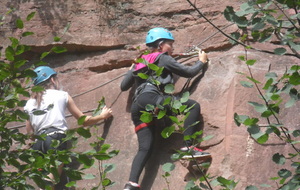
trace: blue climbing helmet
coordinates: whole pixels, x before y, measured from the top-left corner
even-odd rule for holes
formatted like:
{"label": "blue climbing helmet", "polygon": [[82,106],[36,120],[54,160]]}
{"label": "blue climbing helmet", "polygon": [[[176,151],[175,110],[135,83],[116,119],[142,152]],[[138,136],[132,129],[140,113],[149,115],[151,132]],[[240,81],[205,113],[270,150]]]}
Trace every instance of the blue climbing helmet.
{"label": "blue climbing helmet", "polygon": [[146,44],[150,44],[160,39],[174,40],[174,38],[171,32],[167,29],[159,27],[151,29],[150,29],[147,34],[146,39]]}
{"label": "blue climbing helmet", "polygon": [[37,85],[47,80],[52,76],[57,74],[57,72],[56,72],[51,68],[47,66],[40,66],[35,69],[34,68],[34,72],[38,75],[36,77],[32,79],[35,86],[36,85]]}

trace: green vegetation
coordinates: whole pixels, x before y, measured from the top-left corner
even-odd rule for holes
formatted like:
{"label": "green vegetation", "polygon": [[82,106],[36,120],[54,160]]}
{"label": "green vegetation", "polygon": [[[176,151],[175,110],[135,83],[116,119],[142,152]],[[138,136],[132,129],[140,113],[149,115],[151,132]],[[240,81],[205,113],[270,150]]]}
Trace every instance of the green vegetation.
{"label": "green vegetation", "polygon": [[[268,159],[283,167],[274,176],[270,176],[270,180],[261,186],[285,190],[300,189],[300,178],[299,143],[300,130],[286,125],[280,120],[281,109],[287,109],[296,105],[300,98],[299,91],[300,80],[299,65],[292,65],[280,76],[272,71],[265,74],[265,82],[254,78],[251,71],[251,67],[256,64],[261,64],[256,60],[248,59],[247,54],[249,50],[279,55],[292,56],[299,59],[300,14],[300,0],[278,0],[274,1],[264,0],[257,0],[244,2],[237,11],[232,7],[227,7],[224,12],[225,18],[238,26],[239,30],[229,35],[225,34],[233,44],[240,45],[245,48],[245,54],[238,57],[249,68],[249,73],[239,73],[245,76],[245,81],[241,81],[241,85],[247,88],[256,88],[261,100],[260,102],[248,102],[261,117],[253,117],[236,113],[234,117],[237,126],[245,126],[253,139],[260,144],[268,143],[269,135],[274,134],[291,147],[292,152],[285,154],[279,151]],[[33,18],[34,12],[25,17],[25,21],[20,18],[15,19],[15,26],[23,33],[18,37],[9,37],[10,44],[0,56],[0,131],[1,138],[0,145],[0,189],[7,187],[14,189],[34,189],[32,183],[28,183],[28,179],[33,180],[35,184],[41,188],[50,189],[50,184],[46,184],[44,180],[50,172],[55,176],[55,183],[59,182],[59,177],[55,168],[62,163],[66,165],[64,171],[71,181],[65,185],[69,187],[75,187],[78,180],[96,178],[95,174],[85,174],[85,170],[96,164],[98,165],[100,182],[94,189],[107,189],[115,183],[107,178],[107,173],[112,172],[116,166],[112,164],[103,164],[102,160],[108,160],[118,154],[118,150],[109,150],[111,145],[103,143],[104,139],[97,137],[96,141],[90,144],[90,149],[83,153],[73,151],[81,137],[87,139],[98,134],[90,133],[90,128],[80,128],[69,131],[65,140],[72,142],[72,146],[69,150],[52,152],[42,155],[30,149],[24,149],[28,136],[21,133],[16,129],[8,129],[8,125],[14,122],[25,122],[28,117],[22,110],[26,102],[23,97],[30,98],[30,91],[40,91],[44,89],[40,87],[31,88],[31,78],[36,76],[31,67],[48,64],[42,60],[52,53],[64,53],[66,49],[57,45],[48,52],[41,53],[40,60],[28,67],[29,60],[24,59],[22,55],[29,51],[31,47],[20,44],[21,38],[35,34],[29,31],[23,31],[25,24]],[[189,92],[184,92],[181,99],[173,101],[167,99],[163,104],[172,106],[172,111],[178,115],[182,115],[184,117],[175,117],[167,114],[162,105],[158,114],[153,105],[148,105],[141,118],[142,122],[150,122],[154,118],[161,119],[167,116],[174,124],[164,129],[161,137],[168,138],[174,132],[183,132],[183,123],[189,112],[189,108],[182,105],[189,97]],[[235,176],[235,179],[227,179],[221,176],[211,176],[201,171],[204,175],[200,178],[187,183],[186,190],[210,189],[216,187],[228,190],[236,188],[239,176]],[[263,50],[252,47],[252,43],[261,43],[270,42],[271,39],[276,42],[277,47],[271,50]],[[169,190],[169,178],[175,167],[173,163],[167,163],[162,167],[165,173],[163,177]],[[184,137],[186,139],[194,139],[195,144],[212,137],[199,138],[203,133],[201,131],[193,135]],[[156,76],[161,74],[162,69],[153,64],[148,64],[150,68]],[[171,85],[165,88],[165,93],[173,93],[175,87]],[[171,157],[175,160],[180,159],[185,153],[179,152]],[[94,114],[99,114],[104,103],[103,98]],[[68,166],[75,161],[81,164],[79,168],[73,168]],[[0,20],[0,26],[5,23],[5,15],[1,15]],[[259,188],[252,185],[245,189],[249,190],[255,190]],[[140,74],[140,78],[148,78],[152,75]],[[295,11],[293,15],[286,14],[286,10]],[[287,160],[290,160],[291,166],[285,166]],[[54,37],[55,42],[60,41],[60,37]],[[267,122],[267,126],[261,127],[261,123]],[[82,125],[82,117],[77,124]],[[16,149],[12,149],[13,144],[17,145]],[[193,6],[198,11],[203,16],[200,10]],[[154,76],[153,83],[157,82]],[[293,168],[291,171],[285,168]]]}
{"label": "green vegetation", "polygon": [[[0,134],[1,138],[0,145],[0,179],[0,189],[8,188],[17,189],[35,189],[27,179],[31,179],[39,187],[45,189],[51,189],[51,183],[46,183],[47,175],[51,172],[55,177],[54,184],[59,182],[60,178],[56,168],[63,162],[65,166],[64,171],[69,180],[65,187],[72,187],[76,186],[76,181],[84,179],[95,179],[95,175],[85,173],[85,170],[98,164],[100,183],[92,189],[105,189],[115,183],[105,176],[116,167],[112,164],[103,164],[103,160],[108,160],[117,155],[119,151],[115,150],[110,150],[110,144],[104,144],[104,139],[96,136],[99,134],[91,134],[90,128],[80,128],[68,131],[67,136],[64,140],[72,143],[70,149],[62,151],[56,151],[52,150],[45,154],[40,154],[39,152],[26,148],[26,143],[30,136],[20,133],[18,129],[13,129],[6,127],[13,122],[24,122],[28,119],[28,115],[21,110],[26,104],[25,98],[30,98],[30,91],[40,91],[45,89],[39,86],[31,87],[31,78],[36,76],[31,67],[48,64],[41,60],[51,53],[62,53],[68,51],[60,46],[54,46],[50,51],[42,53],[39,61],[28,67],[29,60],[24,59],[22,55],[30,50],[29,46],[20,44],[21,38],[35,34],[29,31],[23,31],[24,25],[34,17],[35,13],[34,11],[27,16],[25,22],[20,18],[16,18],[15,25],[22,33],[20,37],[8,37],[11,43],[5,50],[5,55],[1,55],[0,64]],[[80,138],[88,139],[95,135],[98,139],[90,144],[90,150],[87,148],[85,152],[79,152],[73,151]],[[103,98],[99,103],[98,109],[93,113],[98,115],[101,111],[105,102]],[[81,164],[79,168],[70,167],[73,162]],[[57,147],[59,144],[56,140],[52,145]],[[1,18],[2,24],[6,21],[3,15]],[[82,119],[80,118],[77,123],[82,126]],[[58,42],[61,37],[55,37],[54,41]],[[39,138],[44,138],[44,136],[40,136]],[[10,10],[7,14],[11,14]]]}

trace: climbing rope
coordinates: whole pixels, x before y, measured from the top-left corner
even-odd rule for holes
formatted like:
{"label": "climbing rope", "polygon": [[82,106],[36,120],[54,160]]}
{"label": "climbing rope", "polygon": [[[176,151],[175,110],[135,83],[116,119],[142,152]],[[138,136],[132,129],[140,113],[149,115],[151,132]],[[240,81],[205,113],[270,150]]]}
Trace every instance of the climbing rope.
{"label": "climbing rope", "polygon": [[126,75],[126,73],[122,74],[114,78],[113,79],[106,82],[96,87],[91,89],[79,94],[77,94],[71,97],[73,97],[74,98],[82,95],[97,89],[103,86],[116,80]]}

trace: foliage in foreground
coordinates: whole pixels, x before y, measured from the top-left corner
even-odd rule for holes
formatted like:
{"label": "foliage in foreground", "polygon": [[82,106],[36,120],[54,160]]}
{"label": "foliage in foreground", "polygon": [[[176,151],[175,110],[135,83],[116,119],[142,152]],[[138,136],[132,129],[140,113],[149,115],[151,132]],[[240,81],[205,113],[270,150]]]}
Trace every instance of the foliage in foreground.
{"label": "foliage in foreground", "polygon": [[[249,67],[249,73],[240,73],[246,76],[247,81],[240,81],[243,86],[249,88],[256,87],[262,102],[249,102],[261,116],[257,118],[236,113],[234,117],[237,126],[246,126],[251,137],[261,144],[266,143],[270,135],[274,134],[290,145],[293,151],[286,155],[280,152],[274,154],[270,160],[283,167],[270,180],[279,185],[263,185],[279,189],[299,189],[300,180],[299,153],[298,147],[300,131],[290,126],[285,125],[280,119],[281,110],[295,106],[300,98],[299,91],[300,78],[299,73],[299,65],[294,65],[288,68],[282,76],[272,72],[265,73],[266,81],[259,81],[252,76],[251,65],[258,64],[258,60],[249,60],[246,53],[250,50],[261,51],[251,46],[251,42],[263,43],[275,40],[279,46],[271,51],[267,50],[261,52],[293,56],[299,58],[300,45],[298,43],[300,33],[299,26],[299,10],[300,2],[292,0],[279,0],[275,1],[260,0],[256,1],[249,1],[242,4],[239,11],[235,11],[232,7],[227,7],[224,12],[225,18],[239,27],[239,31],[231,34],[231,39],[233,43],[245,46],[245,55],[238,57]],[[61,163],[70,164],[74,159],[81,164],[80,168],[65,167],[65,172],[71,180],[66,186],[72,187],[76,185],[76,181],[83,179],[93,179],[97,176],[92,174],[84,175],[84,170],[93,166],[96,162],[103,167],[100,172],[100,182],[94,189],[105,188],[113,184],[105,175],[114,169],[115,165],[102,165],[102,160],[107,160],[117,155],[118,151],[108,151],[111,145],[103,144],[103,139],[99,138],[96,142],[90,144],[91,150],[83,153],[78,153],[68,150],[51,154],[41,155],[33,150],[21,148],[26,144],[28,137],[22,134],[16,129],[7,129],[7,125],[13,122],[23,122],[29,117],[21,110],[26,102],[22,97],[30,97],[29,91],[35,91],[44,90],[39,87],[30,88],[30,79],[34,74],[28,65],[29,61],[22,58],[22,54],[30,50],[29,46],[20,44],[21,39],[35,34],[29,31],[23,31],[24,23],[19,17],[15,23],[22,34],[19,38],[9,37],[11,44],[5,49],[4,56],[0,55],[0,133],[1,137],[0,148],[0,162],[1,166],[0,175],[0,188],[9,187],[16,189],[34,189],[31,185],[27,183],[26,179],[32,179],[41,188],[50,188],[43,180],[49,172],[55,175],[57,183],[59,179],[55,168]],[[203,177],[187,183],[186,189],[212,189],[210,185],[219,186],[225,189],[234,189],[238,183],[233,179],[226,179],[220,176],[212,177],[208,174]],[[189,97],[189,93],[184,93],[181,99],[176,101],[166,100],[165,104],[171,104],[175,113],[184,115],[182,120],[175,117],[169,117],[175,124],[163,130],[162,137],[167,138],[178,129],[182,132],[182,125],[189,109],[181,105]],[[89,129],[81,128],[69,132],[66,140],[72,140],[74,148],[79,138],[90,138],[92,135]],[[141,119],[146,122],[152,120],[154,116],[160,119],[167,116],[163,108],[158,114],[154,112],[154,107],[149,105]],[[48,64],[41,60],[52,53],[62,53],[66,51],[63,47],[55,46],[48,52],[44,52],[34,66]],[[168,163],[163,166],[165,173],[163,177],[168,185],[168,178],[174,169],[174,164]],[[197,138],[202,132],[186,138],[194,138],[196,143],[205,140]],[[158,76],[163,69],[151,65],[152,69]],[[286,160],[290,160],[292,171],[285,168]],[[184,154],[179,152],[172,157],[176,160],[181,158]],[[167,86],[165,90],[168,94],[173,92],[173,86]],[[294,10],[295,14],[291,16],[284,13],[288,10]],[[249,190],[259,189],[252,185],[245,188]],[[34,13],[27,15],[26,21],[30,21]],[[268,125],[263,127],[259,124],[266,121]],[[5,18],[3,14],[0,23],[1,27]],[[12,150],[13,143],[18,144],[17,148]],[[55,36],[54,41],[58,42],[60,38]]]}
{"label": "foliage in foreground", "polygon": [[[47,183],[47,174],[52,173],[55,177],[55,184],[60,182],[60,178],[56,168],[62,163],[66,166],[63,169],[69,180],[65,187],[76,187],[76,182],[83,179],[93,179],[99,177],[99,183],[92,189],[104,189],[114,184],[107,176],[108,173],[114,170],[115,166],[112,164],[104,164],[103,161],[108,160],[118,154],[118,150],[110,150],[110,144],[104,144],[104,139],[97,136],[99,134],[92,134],[90,128],[80,128],[68,131],[67,136],[64,140],[71,143],[70,149],[62,151],[49,150],[47,154],[42,154],[31,149],[26,148],[29,138],[27,135],[20,133],[18,128],[8,128],[9,124],[16,122],[24,122],[28,119],[28,115],[24,113],[22,108],[26,103],[26,99],[30,98],[30,91],[35,92],[45,90],[39,86],[31,87],[31,78],[36,76],[31,68],[48,64],[42,60],[51,53],[62,53],[67,51],[64,47],[58,46],[54,46],[47,52],[42,53],[40,60],[36,61],[32,64],[29,64],[31,60],[24,59],[24,54],[31,50],[30,46],[20,44],[22,38],[35,34],[29,31],[24,31],[24,24],[29,21],[34,17],[35,13],[34,11],[27,16],[25,22],[20,18],[15,19],[15,26],[21,32],[21,36],[17,37],[8,37],[11,43],[5,48],[4,55],[0,55],[0,134],[1,138],[0,143],[0,189],[9,188],[22,190],[23,189],[35,189],[32,182],[28,182],[28,179],[32,180],[38,187],[45,189],[51,189],[51,183]],[[86,152],[78,152],[74,151],[80,138],[88,139],[93,136],[97,137],[95,141],[89,144],[89,150],[87,147]],[[88,174],[84,171],[98,164],[98,174]],[[94,114],[99,114],[105,102],[103,98]],[[5,23],[5,16],[13,13],[10,10],[6,15],[2,15],[0,26]],[[61,37],[55,37],[53,41],[59,42]],[[78,168],[73,167],[75,162],[80,164]],[[80,118],[77,123],[82,126],[82,118]],[[60,144],[56,141],[52,145],[57,146]],[[39,138],[43,138],[46,136],[40,136]]]}

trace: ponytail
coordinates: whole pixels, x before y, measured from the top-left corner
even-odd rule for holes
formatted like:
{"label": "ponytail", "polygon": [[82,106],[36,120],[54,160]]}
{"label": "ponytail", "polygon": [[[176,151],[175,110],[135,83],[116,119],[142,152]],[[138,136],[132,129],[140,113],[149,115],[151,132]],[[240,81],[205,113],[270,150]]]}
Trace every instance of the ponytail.
{"label": "ponytail", "polygon": [[51,83],[51,78],[56,78],[56,75],[51,76],[50,78],[43,82],[38,85],[44,88],[44,90],[42,91],[36,92],[32,92],[31,98],[36,100],[36,101],[38,108],[41,106],[41,102],[43,101],[43,96],[46,90],[51,88],[53,85],[52,81]]}

